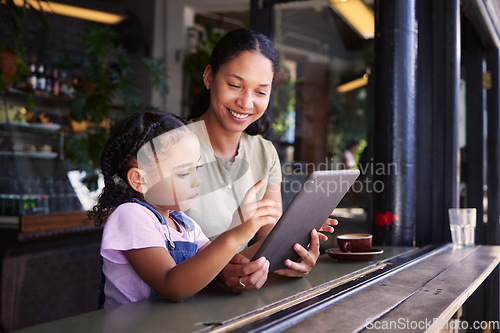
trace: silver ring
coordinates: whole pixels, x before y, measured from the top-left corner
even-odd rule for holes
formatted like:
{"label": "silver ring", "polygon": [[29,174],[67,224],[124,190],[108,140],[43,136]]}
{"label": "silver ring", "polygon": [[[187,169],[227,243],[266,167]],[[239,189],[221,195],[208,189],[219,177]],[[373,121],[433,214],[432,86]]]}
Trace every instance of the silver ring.
{"label": "silver ring", "polygon": [[239,277],[239,285],[243,288],[247,287],[246,286],[241,280],[241,277]]}

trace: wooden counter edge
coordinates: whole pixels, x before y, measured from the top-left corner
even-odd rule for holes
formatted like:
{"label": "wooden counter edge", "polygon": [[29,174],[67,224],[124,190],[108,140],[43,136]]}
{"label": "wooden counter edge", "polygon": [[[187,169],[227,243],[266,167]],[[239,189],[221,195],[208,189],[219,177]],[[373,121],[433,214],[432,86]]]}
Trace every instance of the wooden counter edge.
{"label": "wooden counter edge", "polygon": [[44,231],[58,229],[62,229],[87,226],[93,226],[93,222],[87,219],[87,211],[66,211],[62,212],[56,212],[44,214],[34,214],[21,216],[20,222],[21,224],[20,231],[23,233],[27,233]]}

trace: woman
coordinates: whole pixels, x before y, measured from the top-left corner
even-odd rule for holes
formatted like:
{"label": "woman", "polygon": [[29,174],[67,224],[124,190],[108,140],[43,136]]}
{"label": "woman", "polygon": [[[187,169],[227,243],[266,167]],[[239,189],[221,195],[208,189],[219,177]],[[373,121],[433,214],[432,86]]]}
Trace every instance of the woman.
{"label": "woman", "polygon": [[[272,143],[261,136],[269,126],[269,121],[265,112],[269,103],[273,81],[279,67],[277,51],[270,40],[264,35],[249,29],[239,29],[227,33],[215,46],[203,76],[205,88],[193,105],[192,119],[201,142],[202,157],[205,167],[201,170],[203,179],[198,200],[186,213],[198,222],[208,237],[212,238],[226,230],[241,223],[244,217],[239,215],[239,202],[251,187],[261,179],[267,179],[267,187],[257,194],[256,199],[271,199],[281,204],[281,167],[277,153]],[[219,275],[229,288],[236,291],[259,289],[267,279],[269,263],[263,258],[250,262],[252,255],[248,250],[234,256],[230,264]],[[296,262],[287,259],[285,263],[288,268],[277,271],[275,273],[288,276],[304,276],[314,266],[319,255],[319,238],[327,240],[326,236],[314,230],[311,233],[311,242],[307,249],[298,244],[294,247],[301,258]],[[252,242],[263,241],[273,226],[262,227]],[[323,231],[333,232],[333,228],[326,222]],[[332,224],[336,224],[337,220],[328,220]]]}

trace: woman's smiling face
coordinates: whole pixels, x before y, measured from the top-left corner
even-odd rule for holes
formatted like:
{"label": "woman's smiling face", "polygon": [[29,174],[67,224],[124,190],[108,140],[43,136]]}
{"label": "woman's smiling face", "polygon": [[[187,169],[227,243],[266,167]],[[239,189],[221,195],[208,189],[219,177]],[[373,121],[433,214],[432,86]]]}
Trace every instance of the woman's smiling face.
{"label": "woman's smiling face", "polygon": [[271,92],[274,73],[271,61],[260,53],[256,52],[244,51],[236,58],[221,66],[216,74],[213,73],[209,65],[205,72],[205,82],[210,90],[210,95],[211,103],[207,112],[211,112],[226,130],[234,132],[241,132],[252,123],[260,118],[264,113],[268,106]]}

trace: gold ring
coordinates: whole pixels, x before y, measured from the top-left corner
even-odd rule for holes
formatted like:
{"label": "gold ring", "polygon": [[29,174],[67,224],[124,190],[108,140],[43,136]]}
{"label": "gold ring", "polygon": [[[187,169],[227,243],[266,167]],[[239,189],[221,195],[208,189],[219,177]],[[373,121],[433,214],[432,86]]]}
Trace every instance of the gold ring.
{"label": "gold ring", "polygon": [[241,277],[239,277],[239,285],[243,288],[247,287],[246,286],[241,280]]}

